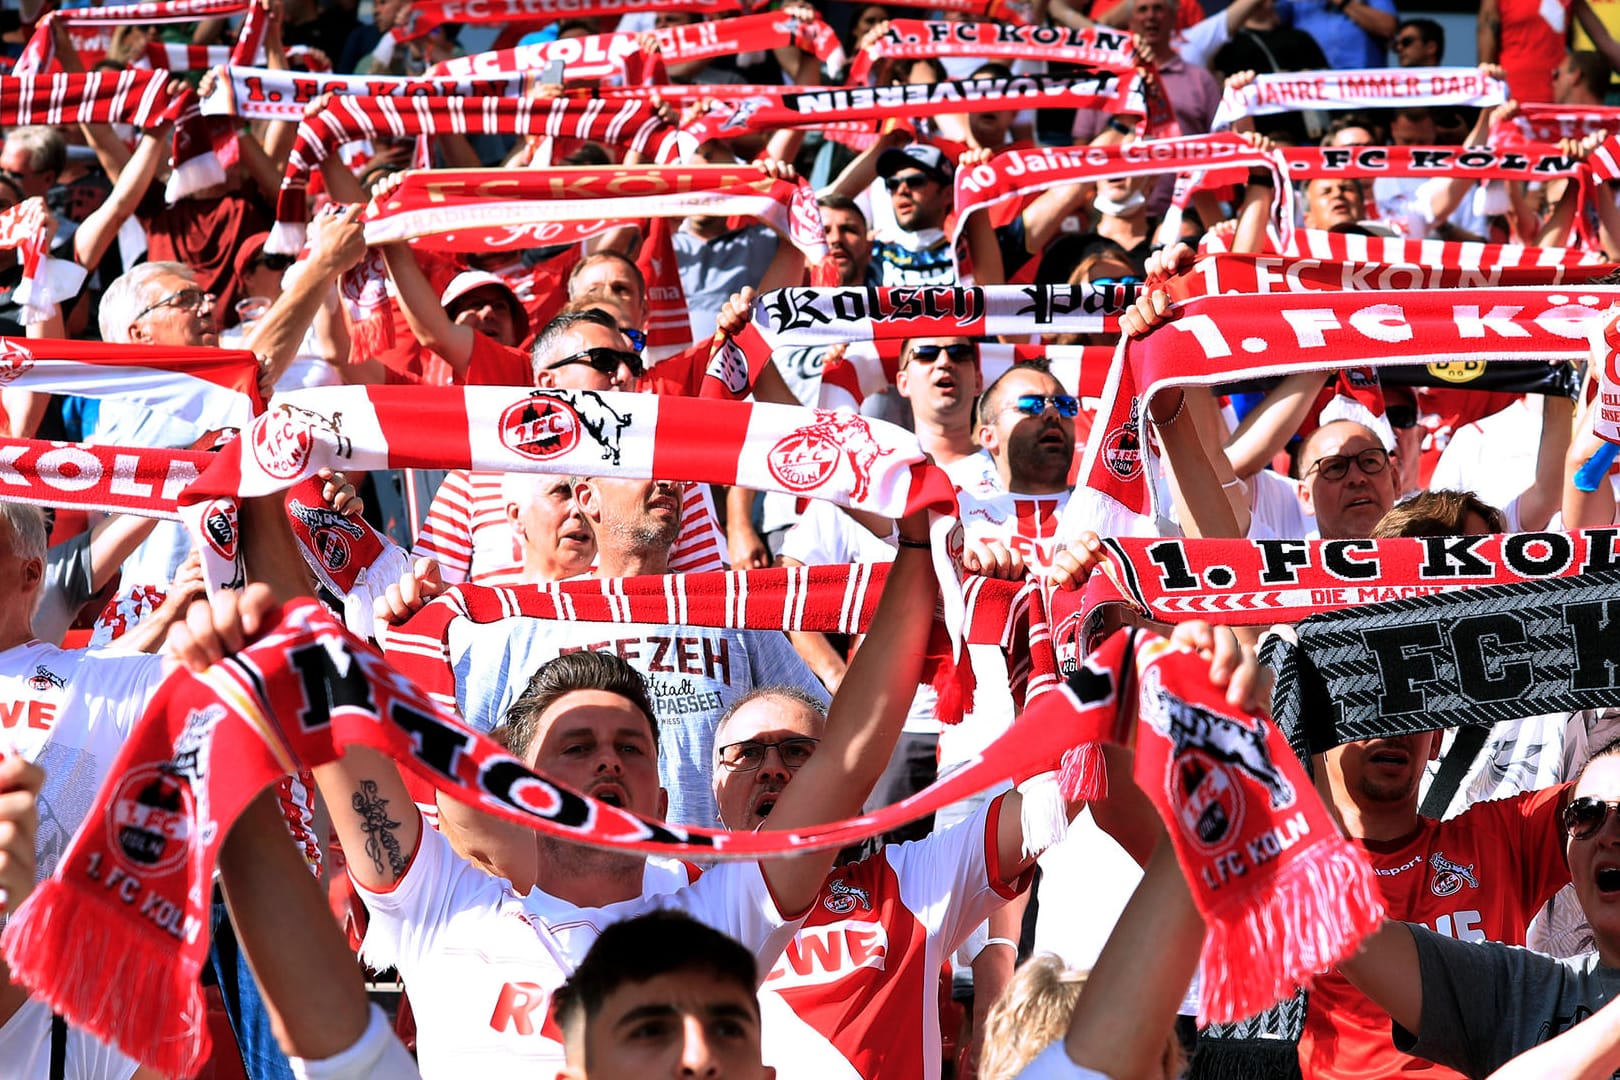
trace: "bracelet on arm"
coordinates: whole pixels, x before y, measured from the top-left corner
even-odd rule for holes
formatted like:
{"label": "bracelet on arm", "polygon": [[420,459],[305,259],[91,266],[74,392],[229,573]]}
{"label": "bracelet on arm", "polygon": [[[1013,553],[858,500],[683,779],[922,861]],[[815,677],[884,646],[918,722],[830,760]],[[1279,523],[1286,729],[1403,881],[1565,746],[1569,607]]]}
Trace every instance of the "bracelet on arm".
{"label": "bracelet on arm", "polygon": [[901,547],[924,549],[930,549],[932,545],[928,539],[918,540],[901,535],[897,537],[897,544]]}
{"label": "bracelet on arm", "polygon": [[1185,410],[1186,402],[1186,395],[1184,391],[1176,409],[1170,416],[1160,419],[1150,417],[1152,424],[1156,427],[1168,425],[1179,419]]}
{"label": "bracelet on arm", "polygon": [[980,951],[982,953],[986,949],[994,945],[1003,945],[1011,948],[1017,954],[1019,947],[1018,942],[1004,937],[989,937],[985,941],[983,946]]}

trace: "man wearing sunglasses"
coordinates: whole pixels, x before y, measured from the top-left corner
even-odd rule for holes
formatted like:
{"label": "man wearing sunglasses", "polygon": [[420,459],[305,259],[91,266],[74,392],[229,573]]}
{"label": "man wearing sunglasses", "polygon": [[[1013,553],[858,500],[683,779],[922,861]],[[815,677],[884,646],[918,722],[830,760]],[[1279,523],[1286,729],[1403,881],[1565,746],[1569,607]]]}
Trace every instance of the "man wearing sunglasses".
{"label": "man wearing sunglasses", "polygon": [[1001,492],[983,498],[964,492],[963,519],[970,535],[981,531],[1012,546],[1032,566],[1046,566],[1057,549],[1057,526],[1072,489],[1068,479],[1074,457],[1079,400],[1068,393],[1043,364],[1018,364],[1007,370],[985,390],[979,404],[977,442],[991,457],[1000,481]]}
{"label": "man wearing sunglasses", "polygon": [[1442,64],[1445,45],[1443,27],[1431,18],[1404,19],[1391,41],[1391,47],[1395,55],[1397,65],[1401,67],[1432,67]]}

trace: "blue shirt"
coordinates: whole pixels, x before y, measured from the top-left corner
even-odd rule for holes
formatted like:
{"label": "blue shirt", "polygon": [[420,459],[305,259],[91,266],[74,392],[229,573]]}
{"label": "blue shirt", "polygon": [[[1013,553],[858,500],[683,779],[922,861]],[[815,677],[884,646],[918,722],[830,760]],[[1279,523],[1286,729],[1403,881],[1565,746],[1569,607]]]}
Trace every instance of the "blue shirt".
{"label": "blue shirt", "polygon": [[[1324,0],[1277,0],[1276,7],[1279,18],[1310,35],[1320,46],[1330,68],[1336,70],[1388,67],[1388,41],[1372,36]],[[1393,15],[1397,14],[1393,0],[1362,0],[1371,8]]]}

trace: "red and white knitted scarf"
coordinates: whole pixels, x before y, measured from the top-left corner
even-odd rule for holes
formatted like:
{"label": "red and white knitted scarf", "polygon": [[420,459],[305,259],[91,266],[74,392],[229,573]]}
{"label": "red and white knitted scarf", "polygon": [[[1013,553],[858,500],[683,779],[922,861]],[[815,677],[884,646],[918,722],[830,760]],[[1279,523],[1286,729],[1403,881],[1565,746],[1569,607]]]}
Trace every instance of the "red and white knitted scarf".
{"label": "red and white knitted scarf", "polygon": [[253,353],[207,347],[177,347],[116,344],[61,339],[0,337],[0,385],[33,391],[151,402],[155,406],[183,409],[207,397],[210,415],[223,415],[231,426],[244,426],[265,407],[257,385],[258,367]]}
{"label": "red and white knitted scarf", "polygon": [[1609,275],[1617,265],[1601,262],[1602,254],[1569,249],[1532,248],[1464,242],[1446,242],[1301,230],[1301,252],[1296,256],[1201,251],[1190,272],[1167,282],[1173,300],[1227,292],[1250,294],[1356,290],[1457,289],[1591,283]]}
{"label": "red and white knitted scarf", "polygon": [[1346,176],[1367,179],[1382,177],[1434,177],[1542,181],[1553,178],[1583,176],[1586,170],[1580,158],[1563,154],[1556,145],[1523,143],[1502,149],[1474,146],[1427,146],[1291,147],[1281,149],[1290,179],[1301,180]]}
{"label": "red and white knitted scarf", "polygon": [[628,166],[612,169],[569,167],[526,170],[435,170],[410,172],[384,204],[372,203],[365,213],[367,244],[373,245],[409,239],[415,247],[443,251],[514,250],[579,242],[630,219],[700,215],[758,218],[798,247],[813,266],[824,261],[827,250],[814,190],[805,182],[776,181],[750,166]]}
{"label": "red and white knitted scarf", "polygon": [[1563,138],[1582,138],[1598,130],[1620,132],[1620,108],[1608,106],[1592,106],[1575,104],[1521,103],[1518,111],[1508,120],[1493,126],[1489,134],[1489,141],[1492,146],[1511,147],[1521,143],[1555,144]]}
{"label": "red and white knitted scarf", "polygon": [[[869,632],[889,566],[869,563],[608,579],[587,578],[535,586],[499,588],[460,586],[426,606],[405,624],[385,631],[378,642],[395,667],[449,710],[456,708],[455,677],[451,666],[449,632],[457,620],[483,624],[516,618],[614,623],[674,624],[718,628],[853,634]],[[1057,685],[1057,674],[1039,589],[1033,584],[970,576],[963,581],[965,604],[962,639],[965,643],[995,645],[1009,653],[1010,688],[1017,706]],[[958,723],[974,699],[970,668],[953,666],[945,625],[937,622],[922,680],[939,692],[938,719],[949,724]]]}
{"label": "red and white knitted scarf", "polygon": [[[845,414],[777,405],[607,392],[485,387],[344,387],[286,393],[240,438],[227,445],[182,499],[186,520],[199,535],[201,508],[215,499],[271,494],[313,475],[323,466],[351,472],[399,468],[456,468],[719,483],[822,499],[895,518],[917,510],[931,510],[934,560],[943,593],[945,623],[957,638],[963,615],[958,563],[962,544],[953,490],[945,473],[928,464],[913,434],[883,422]],[[203,550],[205,576],[214,586],[241,578],[238,565]]]}
{"label": "red and white knitted scarf", "polygon": [[[850,122],[1032,108],[1078,108],[1140,115],[1145,111],[1138,74],[1093,68],[1068,77],[1022,76],[873,87],[842,87],[795,90],[776,87],[727,88],[725,99],[716,99],[708,113],[682,126],[700,142],[779,128],[820,127],[831,121]],[[693,94],[706,88],[690,88]]]}
{"label": "red and white knitted scarf", "polygon": [[532,134],[595,140],[625,146],[661,161],[673,160],[682,145],[676,132],[665,125],[650,102],[627,100],[612,102],[561,97],[549,100],[510,100],[498,98],[414,97],[407,98],[339,96],[320,114],[301,123],[289,157],[277,206],[277,221],[265,250],[294,255],[302,246],[306,219],[305,186],[309,173],[341,144],[358,138],[416,136],[446,132],[500,134]]}
{"label": "red and white knitted scarf", "polygon": [[1025,199],[1050,188],[1117,177],[1145,176],[1173,172],[1192,177],[1183,193],[1188,196],[1195,190],[1244,182],[1251,167],[1270,170],[1278,197],[1274,202],[1273,227],[1285,238],[1292,234],[1294,217],[1294,192],[1283,182],[1284,174],[1278,156],[1256,150],[1235,134],[1217,134],[1130,142],[1117,145],[1007,150],[971,168],[958,169],[955,176],[955,244],[972,213]]}
{"label": "red and white knitted scarf", "polygon": [[1091,576],[1084,590],[1052,594],[1051,619],[1055,641],[1061,651],[1071,644],[1081,622],[1098,605],[1121,603],[1162,624],[1205,619],[1229,624],[1256,625],[1295,623],[1320,612],[1492,585],[1620,570],[1620,530],[1612,527],[1569,532],[1553,531],[1495,535],[1336,540],[1270,539],[1252,540],[1112,537],[1103,540],[1108,571]]}
{"label": "red and white knitted scarf", "polygon": [[697,14],[708,17],[738,13],[746,9],[743,0],[414,0],[410,10],[410,21],[400,36],[403,41],[423,35],[443,24],[478,25],[496,23],[541,24],[567,19],[616,18],[639,12],[677,11]]}
{"label": "red and white knitted scarf", "polygon": [[78,27],[183,23],[241,14],[256,6],[248,0],[150,0],[146,2],[98,7],[82,7],[51,12],[39,21],[13,70],[16,75],[40,74],[49,70],[54,60],[54,41],[52,26],[55,21]]}
{"label": "red and white knitted scarf", "polygon": [[[1207,683],[1207,660],[1150,642],[1140,659],[1114,643],[1069,686],[1043,696],[1017,719],[1008,733],[954,773],[901,803],[873,814],[797,832],[728,833],[667,827],[575,794],[531,772],[486,737],[465,729],[311,601],[288,604],[277,626],[237,655],[199,675],[181,669],[163,684],[112,764],[110,781],[56,871],[12,917],[0,942],[15,978],[66,1018],[164,1074],[190,1074],[210,1050],[198,977],[208,949],[207,899],[220,846],[239,813],[278,776],[338,759],[348,745],[368,745],[391,755],[410,773],[502,818],[568,839],[617,850],[746,859],[845,845],[898,825],[1001,780],[1049,770],[1069,748],[1121,737],[1120,707],[1142,687],[1138,774],[1170,828],[1195,896],[1213,928],[1205,949],[1206,1011],[1219,1020],[1264,1006],[1347,952],[1380,915],[1368,870],[1331,827],[1314,793],[1263,718],[1233,715]],[[1254,861],[1242,875],[1206,877],[1208,868],[1246,855]],[[1212,800],[1228,812],[1218,820],[1207,812]]]}
{"label": "red and white knitted scarf", "polygon": [[126,123],[141,128],[152,127],[164,121],[177,119],[190,92],[172,98],[166,91],[167,72],[126,70],[121,72],[0,77],[0,127],[36,124],[49,126],[78,123]]}
{"label": "red and white knitted scarf", "polygon": [[1436,67],[1345,70],[1320,72],[1261,74],[1242,89],[1225,91],[1212,123],[1212,130],[1224,130],[1238,117],[1317,109],[1322,110],[1456,105],[1491,106],[1507,100],[1505,81],[1488,76],[1476,68]]}
{"label": "red and white knitted scarf", "polygon": [[210,94],[200,100],[204,116],[234,116],[245,120],[302,121],[307,104],[328,93],[356,96],[379,97],[424,96],[442,98],[520,97],[530,91],[529,80],[522,75],[510,73],[471,78],[443,77],[370,76],[316,74],[252,67],[226,66],[223,76],[215,81]]}
{"label": "red and white knitted scarf", "polygon": [[941,57],[968,57],[994,59],[1025,59],[1068,63],[1116,70],[1122,73],[1136,68],[1135,40],[1131,32],[1098,26],[1075,29],[990,22],[954,22],[900,18],[891,20],[885,33],[855,57],[846,82],[852,85],[864,84],[875,61],[883,59],[923,59]]}
{"label": "red and white knitted scarf", "polygon": [[[1096,499],[1095,520],[1117,523],[1119,509],[1141,516],[1155,512],[1147,470],[1154,466],[1145,403],[1160,390],[1178,386],[1214,386],[1261,374],[1276,375],[1299,371],[1449,362],[1483,354],[1494,360],[1577,362],[1587,356],[1589,324],[1620,296],[1620,287],[1587,285],[1581,289],[1497,288],[1415,290],[1373,294],[1361,291],[1201,296],[1176,304],[1177,316],[1145,337],[1122,340],[1098,425],[1104,436],[1089,441],[1081,473],[1088,489],[1076,493]],[[1213,268],[1217,285],[1221,269],[1218,259]]]}
{"label": "red and white knitted scarf", "polygon": [[[835,31],[819,18],[805,21],[778,11],[663,28],[653,31],[659,42],[659,53],[664,63],[682,63],[768,50],[791,45],[810,52],[834,69],[843,66],[843,53]],[[557,59],[565,64],[566,80],[604,79],[623,74],[625,83],[636,84],[647,80],[630,76],[625,67],[630,58],[640,55],[639,34],[607,33],[540,43],[447,59],[429,68],[429,76],[486,77],[499,73],[540,71]]]}
{"label": "red and white knitted scarf", "polygon": [[829,346],[854,339],[900,339],[917,336],[958,336],[981,338],[1008,335],[1118,332],[1120,314],[1138,299],[1140,285],[1125,284],[898,287],[855,286],[832,288],[790,288],[768,292],[755,301],[752,322],[773,349],[808,346]]}

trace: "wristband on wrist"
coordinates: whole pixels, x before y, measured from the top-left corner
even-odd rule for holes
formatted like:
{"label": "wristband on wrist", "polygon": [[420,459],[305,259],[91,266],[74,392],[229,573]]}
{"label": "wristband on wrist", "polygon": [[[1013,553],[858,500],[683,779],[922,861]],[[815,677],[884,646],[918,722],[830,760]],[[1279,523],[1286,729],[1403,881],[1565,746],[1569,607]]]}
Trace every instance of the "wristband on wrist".
{"label": "wristband on wrist", "polygon": [[928,540],[918,540],[901,535],[897,537],[897,543],[900,547],[904,547],[922,549],[931,549],[931,542]]}

